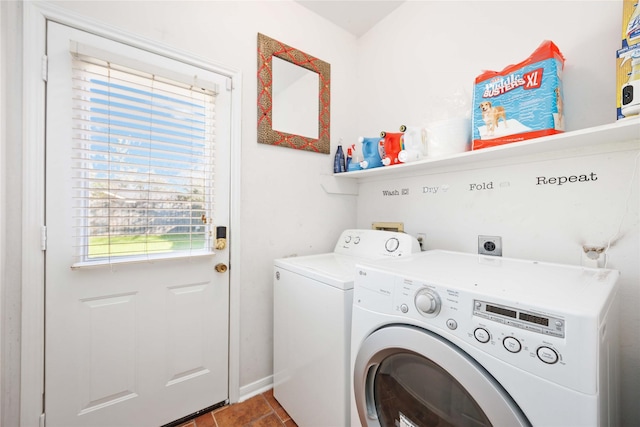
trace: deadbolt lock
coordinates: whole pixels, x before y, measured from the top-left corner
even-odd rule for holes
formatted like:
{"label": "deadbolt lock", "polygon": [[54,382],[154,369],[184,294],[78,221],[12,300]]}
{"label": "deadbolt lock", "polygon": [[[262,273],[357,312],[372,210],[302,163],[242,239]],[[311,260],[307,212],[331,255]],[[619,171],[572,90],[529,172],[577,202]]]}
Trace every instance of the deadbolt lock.
{"label": "deadbolt lock", "polygon": [[219,263],[215,266],[215,270],[220,273],[224,273],[226,272],[228,268],[226,264],[222,263]]}
{"label": "deadbolt lock", "polygon": [[226,242],[227,234],[227,228],[223,226],[218,226],[217,228],[216,226],[215,247],[216,250],[222,250],[226,248],[226,246],[227,240]]}

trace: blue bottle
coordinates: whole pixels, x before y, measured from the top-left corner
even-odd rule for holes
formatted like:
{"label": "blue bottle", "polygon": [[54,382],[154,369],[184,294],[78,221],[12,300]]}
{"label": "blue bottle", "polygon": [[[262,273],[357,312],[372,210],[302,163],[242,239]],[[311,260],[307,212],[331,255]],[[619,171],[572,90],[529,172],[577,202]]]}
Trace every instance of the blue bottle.
{"label": "blue bottle", "polygon": [[338,145],[338,146],[334,159],[334,173],[341,173],[346,171],[345,162],[345,158],[343,150],[341,145]]}

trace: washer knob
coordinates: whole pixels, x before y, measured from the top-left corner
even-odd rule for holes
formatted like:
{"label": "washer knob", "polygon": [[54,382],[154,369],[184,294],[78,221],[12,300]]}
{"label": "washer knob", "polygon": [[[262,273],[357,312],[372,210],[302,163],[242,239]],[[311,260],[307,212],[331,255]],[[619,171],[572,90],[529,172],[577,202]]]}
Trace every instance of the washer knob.
{"label": "washer knob", "polygon": [[439,297],[437,293],[429,289],[423,288],[417,292],[415,299],[415,304],[417,309],[422,315],[426,315],[428,317],[435,317],[439,313],[441,306],[441,302]]}

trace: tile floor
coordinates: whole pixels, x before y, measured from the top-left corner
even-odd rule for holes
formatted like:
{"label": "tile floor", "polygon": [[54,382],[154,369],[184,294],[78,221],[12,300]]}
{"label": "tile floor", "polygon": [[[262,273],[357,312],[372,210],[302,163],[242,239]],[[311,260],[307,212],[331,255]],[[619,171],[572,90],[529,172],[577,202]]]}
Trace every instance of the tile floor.
{"label": "tile floor", "polygon": [[223,407],[202,415],[193,420],[178,426],[181,427],[294,427],[298,425],[293,421],[282,407],[273,396],[273,389],[242,402]]}

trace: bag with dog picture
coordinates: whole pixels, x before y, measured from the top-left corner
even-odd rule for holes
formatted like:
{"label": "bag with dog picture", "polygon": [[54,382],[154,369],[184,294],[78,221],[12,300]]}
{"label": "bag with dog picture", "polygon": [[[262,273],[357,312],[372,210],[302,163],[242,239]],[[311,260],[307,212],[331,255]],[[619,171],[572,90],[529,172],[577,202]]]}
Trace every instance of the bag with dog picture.
{"label": "bag with dog picture", "polygon": [[564,132],[564,122],[562,76],[564,57],[556,45],[551,41],[546,40],[527,59],[515,65],[511,65],[500,71],[485,71],[475,79],[472,119],[472,149],[475,150]]}

